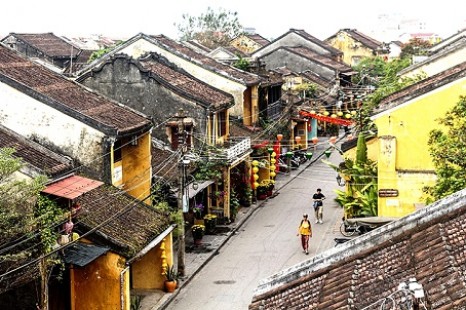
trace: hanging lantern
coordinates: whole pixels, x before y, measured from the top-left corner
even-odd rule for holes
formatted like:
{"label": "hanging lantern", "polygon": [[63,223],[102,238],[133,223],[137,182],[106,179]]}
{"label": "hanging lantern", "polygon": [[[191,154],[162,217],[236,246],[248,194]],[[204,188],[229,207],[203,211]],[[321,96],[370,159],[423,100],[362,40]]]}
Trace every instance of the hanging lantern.
{"label": "hanging lantern", "polygon": [[351,114],[345,114],[345,118],[350,119],[352,117]]}
{"label": "hanging lantern", "polygon": [[331,114],[332,119],[333,118],[336,118],[338,116],[335,114]]}
{"label": "hanging lantern", "polygon": [[316,145],[318,141],[318,138],[316,137],[314,137],[311,139],[314,145]]}
{"label": "hanging lantern", "polygon": [[258,171],[259,173],[259,168],[257,167],[259,164],[260,163],[256,160],[253,160],[252,163],[253,167],[252,172],[253,170],[253,179],[254,181],[252,185],[253,185],[253,189],[256,189],[258,187],[259,183],[257,181],[259,178]]}
{"label": "hanging lantern", "polygon": [[274,158],[272,158],[270,162],[271,162],[272,166],[273,165],[276,163],[276,159]]}
{"label": "hanging lantern", "polygon": [[270,175],[271,178],[274,178],[276,175],[275,171],[271,170]]}
{"label": "hanging lantern", "polygon": [[326,150],[324,153],[327,158],[329,158],[331,154],[331,151],[330,150]]}
{"label": "hanging lantern", "polygon": [[324,111],[323,113],[326,117],[327,115],[328,117],[329,113],[328,111]]}
{"label": "hanging lantern", "polygon": [[343,114],[343,112],[339,111],[338,110],[337,115],[341,117]]}
{"label": "hanging lantern", "polygon": [[333,136],[329,138],[329,142],[333,144],[335,144],[335,143],[337,139],[337,137],[335,136]]}

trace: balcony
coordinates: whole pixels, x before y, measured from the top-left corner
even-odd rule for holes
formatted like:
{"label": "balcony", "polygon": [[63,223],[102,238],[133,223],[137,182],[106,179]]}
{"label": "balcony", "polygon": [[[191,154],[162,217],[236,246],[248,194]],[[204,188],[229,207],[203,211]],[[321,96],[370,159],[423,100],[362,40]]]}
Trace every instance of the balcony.
{"label": "balcony", "polygon": [[221,148],[220,154],[222,158],[226,158],[227,162],[231,163],[245,155],[250,153],[252,151],[251,146],[251,142],[250,137],[230,137],[230,139],[223,144]]}

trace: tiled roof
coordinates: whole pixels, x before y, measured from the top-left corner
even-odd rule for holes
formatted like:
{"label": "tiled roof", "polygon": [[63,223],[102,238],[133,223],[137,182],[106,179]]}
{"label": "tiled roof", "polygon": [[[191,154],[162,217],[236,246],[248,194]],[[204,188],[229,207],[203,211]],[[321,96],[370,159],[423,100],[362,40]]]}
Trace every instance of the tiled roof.
{"label": "tiled roof", "polygon": [[152,142],[151,153],[151,158],[152,174],[169,182],[177,182],[179,175],[179,169],[178,167],[179,155],[176,153],[159,146]]}
{"label": "tiled roof", "polygon": [[157,42],[161,43],[162,45],[192,62],[215,72],[220,75],[227,77],[246,85],[255,85],[261,82],[261,78],[254,74],[249,73],[221,63],[212,58],[197,52],[190,48],[167,37],[163,35],[152,35],[151,38]]}
{"label": "tiled roof", "polygon": [[293,28],[287,33],[293,32],[298,34],[304,38],[318,45],[327,50],[333,55],[341,55],[344,53],[343,52],[324,42],[314,37],[305,31],[300,29],[293,29]]}
{"label": "tiled roof", "polygon": [[244,35],[258,44],[262,46],[264,46],[270,43],[270,41],[258,34],[244,34]]}
{"label": "tiled roof", "polygon": [[96,50],[93,50],[81,49],[76,59],[69,63],[69,65],[65,68],[64,73],[65,74],[72,75],[73,73],[78,71],[86,66],[91,56]]}
{"label": "tiled roof", "polygon": [[423,286],[428,309],[465,309],[466,305],[466,229],[466,189],[439,201],[410,215],[381,227],[320,254],[312,259],[287,269],[262,281],[256,290],[249,308],[250,310],[263,309],[361,309],[379,301],[379,306],[368,308],[372,310],[380,309],[380,301],[396,291],[400,282],[406,282],[413,277]]}
{"label": "tiled roof", "polygon": [[168,88],[170,88],[180,95],[191,99],[207,107],[211,107],[214,111],[218,109],[225,109],[234,105],[234,100],[233,96],[223,91],[213,87],[195,78],[183,70],[168,62],[166,59],[155,53],[153,53],[145,57],[139,59],[144,69],[149,70],[151,76]]}
{"label": "tiled roof", "polygon": [[51,33],[22,34],[16,33],[10,33],[10,35],[24,42],[42,52],[47,56],[54,58],[63,58],[68,59],[72,56],[73,58],[76,57],[80,50],[79,48],[75,47],[61,38]]}
{"label": "tiled roof", "polygon": [[90,235],[87,237],[97,244],[101,244],[109,246],[116,252],[130,259],[147,245],[155,238],[164,232],[170,225],[167,214],[161,213],[139,201],[136,200],[117,188],[112,186],[103,185],[93,190],[92,190],[81,196],[77,200],[81,207],[78,217],[78,231],[82,233],[88,232],[92,229],[96,229],[94,236]]}
{"label": "tiled roof", "polygon": [[300,73],[298,74],[301,76],[309,80],[310,81],[315,83],[319,85],[328,90],[333,86],[332,81],[329,80],[321,76],[320,75],[309,70],[307,70]]}
{"label": "tiled roof", "polygon": [[360,32],[355,29],[343,29],[342,31],[346,32],[349,35],[355,40],[361,43],[369,48],[373,50],[376,50],[382,48],[382,43]]}
{"label": "tiled roof", "polygon": [[192,46],[196,48],[205,52],[205,53],[209,53],[211,50],[211,49],[203,45],[197,41],[195,40],[186,40],[188,41],[182,43],[186,43],[188,46]]}
{"label": "tiled roof", "polygon": [[14,155],[21,158],[26,163],[40,174],[44,174],[48,176],[53,177],[69,172],[73,167],[73,162],[51,151],[32,141],[28,140],[16,133],[0,125],[0,148],[14,148],[15,152]]}
{"label": "tiled roof", "polygon": [[375,115],[399,105],[405,102],[413,99],[458,79],[466,77],[466,62],[463,63],[418,82],[388,96],[383,99],[379,104],[378,108],[374,110],[373,115]]}
{"label": "tiled roof", "polygon": [[153,126],[149,118],[118,103],[86,88],[79,84],[69,80],[61,75],[22,57],[17,53],[9,49],[3,45],[0,45],[0,82],[5,83],[18,90],[62,112],[106,133],[115,135],[135,132],[143,130],[145,131]]}
{"label": "tiled roof", "polygon": [[296,47],[282,47],[282,48],[294,53],[302,56],[306,58],[317,62],[325,66],[339,71],[340,72],[348,72],[352,71],[351,67],[341,62],[338,62],[329,57],[319,54],[315,52],[308,48],[301,46]]}

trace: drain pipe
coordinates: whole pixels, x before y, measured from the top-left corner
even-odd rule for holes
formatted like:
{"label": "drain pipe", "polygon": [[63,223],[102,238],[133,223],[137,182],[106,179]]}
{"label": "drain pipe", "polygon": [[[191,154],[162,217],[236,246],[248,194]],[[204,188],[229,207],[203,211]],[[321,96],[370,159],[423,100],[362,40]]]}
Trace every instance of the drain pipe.
{"label": "drain pipe", "polygon": [[129,270],[130,266],[127,266],[121,271],[120,276],[120,308],[121,310],[125,310],[124,290],[124,277],[125,273]]}

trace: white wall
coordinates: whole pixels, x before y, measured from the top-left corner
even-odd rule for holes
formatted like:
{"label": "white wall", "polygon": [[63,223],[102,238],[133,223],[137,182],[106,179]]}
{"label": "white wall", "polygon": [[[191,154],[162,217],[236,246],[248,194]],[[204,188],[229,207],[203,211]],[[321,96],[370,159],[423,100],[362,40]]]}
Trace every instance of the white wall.
{"label": "white wall", "polygon": [[[0,83],[0,123],[4,126],[28,138],[32,138],[44,146],[55,146],[64,154],[77,159],[83,164],[90,167],[101,165],[102,143],[105,134],[91,127],[82,123],[75,119],[60,112],[4,83]],[[92,162],[97,158],[97,162]]]}

